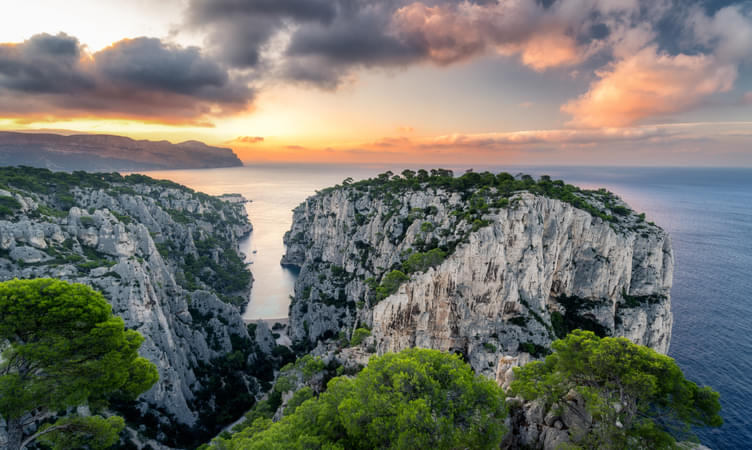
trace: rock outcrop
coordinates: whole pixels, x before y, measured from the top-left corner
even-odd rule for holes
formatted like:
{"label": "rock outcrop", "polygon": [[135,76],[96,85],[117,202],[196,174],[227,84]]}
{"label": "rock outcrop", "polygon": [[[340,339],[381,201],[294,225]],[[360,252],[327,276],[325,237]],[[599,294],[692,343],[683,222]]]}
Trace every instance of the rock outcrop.
{"label": "rock outcrop", "polygon": [[241,162],[231,149],[210,146],[197,141],[188,141],[175,144],[165,141],[136,140],[125,137],[109,135],[72,135],[68,136],[53,134],[6,132],[0,132],[0,164],[5,166],[18,165],[47,168],[54,170],[122,171],[173,169],[212,168],[242,166]]}
{"label": "rock outcrop", "polygon": [[[301,267],[290,312],[292,337],[313,342],[364,326],[372,327],[372,349],[379,353],[418,346],[462,353],[476,371],[504,382],[511,374],[511,367],[548,354],[551,341],[575,328],[587,328],[601,335],[621,336],[664,353],[668,350],[671,333],[670,290],[672,282],[673,256],[670,239],[664,231],[630,210],[620,199],[605,191],[586,191],[548,180],[510,181],[507,175],[503,182],[481,181],[469,186],[443,185],[429,177],[419,183],[381,179],[330,188],[308,199],[294,210],[293,226],[284,238],[287,248],[283,263]],[[522,184],[529,189],[507,191]]]}
{"label": "rock outcrop", "polygon": [[[252,278],[237,251],[237,240],[252,230],[242,203],[229,203],[166,181],[159,181],[138,175],[124,177],[114,174],[51,173],[45,170],[0,168],[0,230],[0,279],[51,277],[87,284],[102,292],[113,307],[113,313],[122,317],[127,327],[139,331],[145,338],[140,353],[158,366],[160,378],[157,384],[142,396],[137,405],[128,405],[130,417],[141,423],[140,414],[151,415],[160,426],[147,437],[176,442],[165,430],[169,428],[201,428],[202,415],[225,408],[224,400],[206,384],[231,375],[221,363],[230,353],[247,355],[249,367],[262,354],[241,318],[241,309],[247,300]],[[232,397],[252,396],[258,392],[256,380],[249,371],[233,389]],[[256,332],[268,331],[259,326]]]}

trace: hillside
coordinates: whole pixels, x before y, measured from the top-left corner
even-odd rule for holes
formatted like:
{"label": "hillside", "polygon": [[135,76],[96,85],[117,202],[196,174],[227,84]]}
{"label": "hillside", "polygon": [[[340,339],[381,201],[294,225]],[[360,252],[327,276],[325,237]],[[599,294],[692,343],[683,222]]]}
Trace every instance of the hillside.
{"label": "hillside", "polygon": [[156,180],[140,175],[121,176],[117,174],[56,173],[41,169],[0,169],[0,279],[49,277],[87,284],[102,292],[113,307],[113,313],[123,318],[127,327],[138,331],[146,338],[140,353],[158,366],[160,381],[135,403],[114,403],[118,411],[133,425],[132,440],[154,439],[175,447],[190,447],[212,436],[221,426],[234,419],[254,404],[254,396],[261,390],[260,383],[272,380],[273,359],[269,357],[274,342],[269,330],[262,325],[249,330],[241,319],[241,310],[247,301],[252,278],[237,250],[237,240],[252,230],[242,203],[228,202],[197,192],[171,182]]}
{"label": "hillside", "polygon": [[188,141],[176,144],[165,141],[134,140],[126,137],[107,135],[70,135],[0,132],[0,166],[27,166],[69,171],[77,170],[94,171],[127,171],[173,169],[192,169],[243,166],[241,162],[230,148],[211,147],[198,141]]}

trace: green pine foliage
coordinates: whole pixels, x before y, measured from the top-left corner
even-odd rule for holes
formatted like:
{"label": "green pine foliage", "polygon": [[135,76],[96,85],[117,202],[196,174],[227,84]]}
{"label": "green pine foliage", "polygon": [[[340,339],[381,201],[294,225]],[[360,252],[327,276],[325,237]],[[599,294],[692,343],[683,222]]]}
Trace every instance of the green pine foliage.
{"label": "green pine foliage", "polygon": [[[419,448],[453,449],[458,448],[487,449],[498,448],[506,431],[504,421],[507,416],[503,392],[493,381],[475,375],[470,367],[457,356],[433,350],[409,349],[397,354],[391,354],[372,359],[369,365],[354,378],[338,377],[331,380],[326,391],[318,397],[312,397],[295,406],[294,411],[275,424],[265,416],[255,417],[253,424],[228,438],[219,437],[212,442],[211,448],[234,450],[269,449],[336,449]],[[311,392],[305,391],[300,397],[308,397]]]}
{"label": "green pine foliage", "polygon": [[527,400],[539,399],[547,409],[561,409],[567,396],[573,389],[585,399],[587,411],[592,417],[592,425],[586,430],[570,430],[570,437],[577,448],[640,449],[677,448],[676,437],[691,438],[690,426],[721,426],[719,394],[708,387],[701,387],[686,379],[674,360],[647,347],[637,345],[624,338],[599,337],[591,331],[576,330],[565,338],[552,343],[554,352],[543,361],[535,361],[515,370],[515,379],[511,386],[512,394],[521,396]]}
{"label": "green pine foliage", "polygon": [[408,275],[399,270],[393,270],[384,276],[380,284],[375,289],[375,302],[378,302],[391,295],[397,292],[401,284],[409,279]]}
{"label": "green pine foliage", "polygon": [[[357,191],[394,195],[405,191],[435,188],[464,194],[472,210],[486,211],[490,208],[507,207],[513,194],[522,191],[526,191],[566,202],[577,208],[582,209],[603,220],[614,223],[619,221],[619,216],[626,216],[632,212],[629,208],[614,203],[617,197],[604,189],[588,190],[565,183],[561,180],[552,180],[550,176],[542,175],[538,181],[529,175],[522,175],[519,179],[506,172],[495,173],[469,171],[460,176],[454,176],[453,171],[445,169],[433,169],[429,171],[421,169],[416,172],[409,170],[402,171],[402,177],[389,171],[370,179],[346,183],[319,191],[325,193],[338,189],[349,189]],[[476,191],[481,191],[479,195],[472,195]],[[496,193],[491,193],[489,189],[494,189]]]}
{"label": "green pine foliage", "polygon": [[[93,448],[101,448],[113,444],[124,422],[119,418],[64,416],[54,422],[45,422],[56,413],[85,404],[95,411],[102,410],[111,395],[134,398],[151,387],[158,379],[157,369],[152,363],[137,355],[143,339],[139,332],[124,329],[123,319],[112,315],[111,307],[101,294],[84,285],[49,279],[15,280],[0,283],[0,342],[4,342],[0,362],[0,415],[5,421],[9,438],[5,445],[11,450],[19,449],[38,439],[54,448],[68,448],[75,443],[86,442]],[[27,435],[25,422],[43,425],[37,432]]]}
{"label": "green pine foliage", "polygon": [[362,328],[358,328],[354,330],[352,337],[350,341],[350,346],[356,346],[361,344],[365,339],[371,335],[370,329]]}

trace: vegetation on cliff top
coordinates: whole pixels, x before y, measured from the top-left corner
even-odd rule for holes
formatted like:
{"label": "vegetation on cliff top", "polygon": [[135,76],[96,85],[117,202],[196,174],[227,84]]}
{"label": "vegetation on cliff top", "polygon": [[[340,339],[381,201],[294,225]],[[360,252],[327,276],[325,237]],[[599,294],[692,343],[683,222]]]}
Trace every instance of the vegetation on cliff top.
{"label": "vegetation on cliff top", "polygon": [[407,170],[402,171],[401,176],[388,171],[376,177],[355,182],[348,178],[340,185],[322,190],[324,194],[337,189],[344,189],[381,194],[397,194],[402,192],[432,188],[463,194],[463,198],[470,201],[471,206],[484,212],[491,208],[507,207],[511,198],[516,192],[525,191],[560,200],[585,211],[605,221],[613,223],[619,222],[619,218],[631,214],[632,210],[620,203],[614,194],[604,189],[594,190],[583,189],[560,180],[552,180],[550,176],[544,175],[537,180],[529,175],[514,176],[505,172],[497,173],[468,171],[460,176],[454,176],[453,171],[445,169],[421,169],[417,171]]}
{"label": "vegetation on cliff top", "polygon": [[[8,281],[0,283],[0,339],[2,354],[0,358],[0,416],[5,420],[7,440],[2,447],[12,450],[22,449],[33,442],[41,442],[54,448],[71,448],[86,445],[91,448],[105,448],[116,442],[124,423],[120,417],[82,416],[71,414],[56,415],[79,406],[89,406],[93,412],[103,411],[111,395],[134,398],[151,387],[158,379],[157,369],[152,363],[137,355],[143,339],[138,332],[124,329],[123,319],[112,315],[111,307],[101,294],[84,285],[49,279]],[[28,432],[30,425],[40,426],[34,432]]]}

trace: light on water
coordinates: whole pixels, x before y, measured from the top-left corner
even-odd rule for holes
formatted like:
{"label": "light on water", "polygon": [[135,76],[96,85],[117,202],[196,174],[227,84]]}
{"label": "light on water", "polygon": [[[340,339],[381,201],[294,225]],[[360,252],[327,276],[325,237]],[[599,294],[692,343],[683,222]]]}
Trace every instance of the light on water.
{"label": "light on water", "polygon": [[240,242],[240,251],[245,254],[254,278],[250,301],[244,313],[244,320],[287,318],[288,314],[289,296],[293,293],[296,271],[280,266],[280,260],[284,252],[283,235],[291,226],[293,209],[317,190],[339,183],[346,177],[361,178],[376,174],[380,171],[375,168],[298,166],[247,166],[232,168],[143,172],[151,177],[171,180],[199,191],[214,195],[237,192],[252,201],[246,205],[254,231]]}

